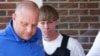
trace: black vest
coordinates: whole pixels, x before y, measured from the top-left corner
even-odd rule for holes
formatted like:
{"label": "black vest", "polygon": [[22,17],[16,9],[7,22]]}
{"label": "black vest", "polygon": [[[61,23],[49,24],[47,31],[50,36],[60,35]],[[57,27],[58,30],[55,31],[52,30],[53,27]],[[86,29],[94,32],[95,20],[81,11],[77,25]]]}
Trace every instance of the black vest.
{"label": "black vest", "polygon": [[45,55],[48,56],[70,56],[70,50],[69,50],[66,48],[67,46],[68,41],[69,37],[69,36],[62,34],[63,38],[61,45],[61,47],[57,48],[55,52],[53,54],[49,55],[45,52]]}

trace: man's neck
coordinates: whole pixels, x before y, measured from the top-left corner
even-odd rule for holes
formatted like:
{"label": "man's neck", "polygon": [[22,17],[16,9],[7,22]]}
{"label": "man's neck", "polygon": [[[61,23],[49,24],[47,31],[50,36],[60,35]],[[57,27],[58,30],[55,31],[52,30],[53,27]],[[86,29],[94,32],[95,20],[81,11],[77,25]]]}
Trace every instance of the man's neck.
{"label": "man's neck", "polygon": [[49,37],[44,37],[44,40],[47,41],[51,41],[55,40],[58,36],[59,34],[60,33],[56,32]]}

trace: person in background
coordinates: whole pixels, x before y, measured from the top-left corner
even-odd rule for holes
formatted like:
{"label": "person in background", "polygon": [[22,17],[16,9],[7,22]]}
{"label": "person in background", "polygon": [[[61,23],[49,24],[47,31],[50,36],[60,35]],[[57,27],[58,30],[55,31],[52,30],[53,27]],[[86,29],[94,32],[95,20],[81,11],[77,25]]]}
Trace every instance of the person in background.
{"label": "person in background", "polygon": [[41,7],[40,10],[39,20],[38,27],[41,29],[43,37],[43,46],[45,53],[46,56],[85,56],[83,49],[79,42],[75,39],[67,35],[60,33],[56,30],[56,26],[58,25],[59,16],[57,11],[56,10],[56,9],[51,6],[47,5],[45,5]]}
{"label": "person in background", "polygon": [[100,56],[100,30],[97,35],[91,48],[87,54],[86,56]]}
{"label": "person in background", "polygon": [[39,9],[37,5],[33,2],[31,1],[26,1],[28,0],[24,1],[23,1],[19,3],[18,4],[16,8],[14,13],[12,14],[12,18],[6,28],[2,30],[0,30],[0,56],[45,56],[44,52],[42,48],[38,43],[38,41],[39,41],[43,40],[40,38],[42,38],[42,34],[39,28],[37,27],[39,15]]}

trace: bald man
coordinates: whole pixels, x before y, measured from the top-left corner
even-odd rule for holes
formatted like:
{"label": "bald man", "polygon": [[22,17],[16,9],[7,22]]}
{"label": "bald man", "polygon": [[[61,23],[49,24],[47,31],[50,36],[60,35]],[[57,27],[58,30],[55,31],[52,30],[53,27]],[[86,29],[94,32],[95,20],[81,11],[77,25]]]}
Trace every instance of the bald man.
{"label": "bald man", "polygon": [[39,9],[38,7],[34,2],[30,1],[23,1],[19,3],[16,8],[14,13],[12,14],[12,18],[6,28],[0,31],[0,56],[44,56],[44,53],[42,49],[38,43],[39,43],[40,40],[41,42],[41,32],[39,28],[37,28],[39,13]]}

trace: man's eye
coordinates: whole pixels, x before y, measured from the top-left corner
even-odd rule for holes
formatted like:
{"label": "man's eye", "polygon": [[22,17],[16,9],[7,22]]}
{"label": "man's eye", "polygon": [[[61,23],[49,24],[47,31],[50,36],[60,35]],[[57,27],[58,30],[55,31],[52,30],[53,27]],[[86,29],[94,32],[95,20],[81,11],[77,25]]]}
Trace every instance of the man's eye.
{"label": "man's eye", "polygon": [[24,24],[22,25],[27,26],[29,24]]}
{"label": "man's eye", "polygon": [[41,22],[41,24],[44,24],[44,22]]}
{"label": "man's eye", "polygon": [[48,23],[52,23],[50,20]]}
{"label": "man's eye", "polygon": [[49,22],[47,23],[51,23],[53,22]]}
{"label": "man's eye", "polygon": [[38,26],[36,24],[32,24],[32,27]]}

